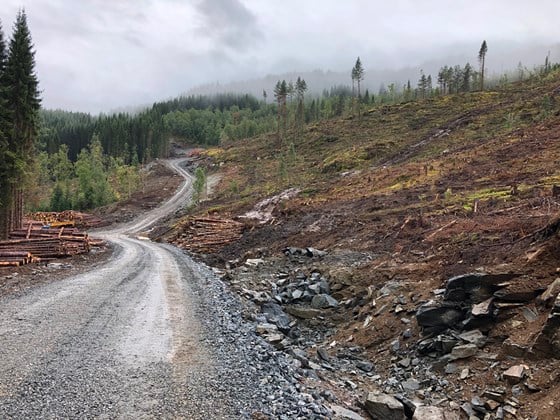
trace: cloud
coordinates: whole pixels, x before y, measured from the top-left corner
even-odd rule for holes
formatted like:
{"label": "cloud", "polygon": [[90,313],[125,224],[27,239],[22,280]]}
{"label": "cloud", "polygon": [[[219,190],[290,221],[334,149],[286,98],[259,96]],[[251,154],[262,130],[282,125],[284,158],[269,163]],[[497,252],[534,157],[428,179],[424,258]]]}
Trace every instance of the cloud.
{"label": "cloud", "polygon": [[224,47],[237,51],[244,52],[263,39],[263,33],[259,28],[256,16],[249,10],[238,0],[201,0],[196,7],[203,20],[196,33],[214,40],[217,48]]}

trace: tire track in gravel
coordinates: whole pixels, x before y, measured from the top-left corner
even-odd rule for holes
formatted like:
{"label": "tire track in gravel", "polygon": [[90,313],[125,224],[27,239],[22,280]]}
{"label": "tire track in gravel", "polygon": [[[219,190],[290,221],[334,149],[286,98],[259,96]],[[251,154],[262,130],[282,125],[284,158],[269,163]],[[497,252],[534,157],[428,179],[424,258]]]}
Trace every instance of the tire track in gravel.
{"label": "tire track in gravel", "polygon": [[200,332],[201,327],[192,309],[195,305],[186,276],[195,275],[187,256],[171,247],[131,237],[144,231],[160,218],[175,211],[185,203],[190,195],[190,175],[179,166],[180,161],[171,161],[170,165],[187,180],[169,201],[136,221],[98,235],[113,243],[116,250],[108,263],[93,271],[37,287],[22,296],[0,299],[0,418],[210,418],[232,418],[234,403],[222,392],[217,400],[212,388],[220,374],[216,371],[211,349],[206,348]]}

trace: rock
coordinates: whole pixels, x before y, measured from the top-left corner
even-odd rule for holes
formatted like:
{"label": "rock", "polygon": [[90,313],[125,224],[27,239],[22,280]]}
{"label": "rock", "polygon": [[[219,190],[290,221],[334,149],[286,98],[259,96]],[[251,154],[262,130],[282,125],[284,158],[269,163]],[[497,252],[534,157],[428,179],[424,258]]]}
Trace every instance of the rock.
{"label": "rock", "polygon": [[419,389],[420,389],[420,382],[414,379],[409,379],[401,383],[402,386],[404,390],[409,391],[415,391]]}
{"label": "rock", "polygon": [[453,363],[449,363],[445,366],[444,371],[447,374],[455,374],[458,369],[458,368],[457,364]]}
{"label": "rock", "polygon": [[504,355],[521,358],[525,356],[529,350],[527,346],[525,346],[515,343],[508,337],[502,344],[501,350]]}
{"label": "rock", "polygon": [[478,352],[478,347],[474,344],[467,344],[463,345],[455,346],[449,355],[449,360],[455,360],[467,358],[474,356]]}
{"label": "rock", "polygon": [[291,328],[290,324],[290,320],[287,314],[283,310],[281,306],[275,303],[271,302],[267,302],[261,306],[261,310],[266,316],[268,322],[276,325],[281,332],[287,333]]}
{"label": "rock", "polygon": [[365,418],[361,416],[357,413],[353,411],[337,405],[331,405],[330,407],[333,412],[334,413],[336,418],[347,420],[366,420]]}
{"label": "rock", "polygon": [[524,317],[528,322],[532,322],[536,320],[538,318],[538,314],[532,309],[527,307],[523,307],[522,310],[522,314]]}
{"label": "rock", "polygon": [[414,402],[407,398],[397,393],[394,397],[400,402],[403,404],[404,410],[404,411],[406,418],[412,418],[414,414],[416,409],[416,405]]}
{"label": "rock", "polygon": [[278,332],[278,328],[276,325],[269,323],[258,323],[256,327],[256,332],[261,335],[268,334],[270,333],[273,334]]}
{"label": "rock", "polygon": [[511,384],[516,384],[520,382],[526,375],[529,368],[525,365],[514,365],[509,368],[503,373],[503,377]]}
{"label": "rock", "polygon": [[452,306],[438,306],[428,303],[419,308],[416,314],[416,318],[419,326],[433,330],[438,329],[443,330],[453,326],[465,318],[462,311]]}
{"label": "rock", "polygon": [[321,315],[321,311],[317,309],[312,308],[299,305],[291,305],[286,307],[286,312],[298,318],[303,319],[311,319]]}
{"label": "rock", "polygon": [[261,258],[257,258],[253,259],[247,259],[244,264],[250,267],[257,267],[260,265],[264,264],[266,262],[262,259]]}
{"label": "rock", "polygon": [[492,297],[493,293],[500,288],[497,285],[518,276],[515,274],[498,274],[476,273],[470,273],[449,278],[446,284],[446,291],[444,297],[446,301],[462,302],[469,301],[476,304],[480,303]]}
{"label": "rock", "polygon": [[446,413],[442,408],[430,406],[418,406],[411,420],[459,420],[459,416],[454,413]]}
{"label": "rock", "polygon": [[331,296],[327,294],[320,294],[315,296],[314,296],[311,302],[311,305],[313,308],[320,309],[334,308],[338,307],[338,301]]}
{"label": "rock", "polygon": [[463,380],[469,377],[470,372],[468,368],[463,368],[460,374],[460,379]]}
{"label": "rock", "polygon": [[327,252],[310,247],[306,248],[306,255],[310,257],[323,257],[327,255]]}
{"label": "rock", "polygon": [[486,400],[484,404],[485,408],[489,410],[489,411],[493,411],[497,409],[500,405],[500,403],[496,401],[489,399],[490,400]]}
{"label": "rock", "polygon": [[367,361],[359,361],[356,363],[356,367],[365,372],[369,372],[373,371],[373,364]]}
{"label": "rock", "polygon": [[538,296],[540,290],[528,289],[519,289],[513,285],[499,290],[494,293],[494,297],[502,301],[509,302],[519,302],[524,303],[529,302]]}
{"label": "rock", "polygon": [[505,401],[506,396],[506,392],[505,388],[499,387],[500,388],[487,389],[483,392],[482,397],[496,401],[500,403],[504,403]]}
{"label": "rock", "polygon": [[411,363],[411,359],[409,358],[406,358],[399,360],[398,364],[405,369],[409,367]]}
{"label": "rock", "polygon": [[556,297],[560,294],[560,278],[556,278],[541,295],[537,298],[537,302],[545,305],[550,306],[553,302]]}
{"label": "rock", "polygon": [[549,357],[560,358],[560,293],[556,298],[552,309],[550,315],[549,315],[545,324],[535,340],[535,341],[531,347],[531,351],[535,356],[542,357]]}
{"label": "rock", "polygon": [[368,394],[364,405],[367,412],[371,415],[374,420],[405,420],[406,418],[403,404],[393,397],[387,394],[379,393],[372,393],[374,392]]}
{"label": "rock", "polygon": [[459,335],[459,338],[464,341],[468,343],[475,344],[478,348],[482,348],[486,343],[488,337],[484,336],[480,330],[470,330],[472,331],[465,332]]}
{"label": "rock", "polygon": [[477,316],[489,316],[491,315],[493,300],[494,302],[494,298],[490,298],[478,304],[473,305],[472,309],[471,310],[471,314],[476,317]]}
{"label": "rock", "polygon": [[331,359],[328,353],[325,348],[320,347],[318,348],[317,349],[317,353],[319,357],[323,360],[327,362],[329,362]]}
{"label": "rock", "polygon": [[296,289],[291,294],[291,298],[292,300],[296,300],[300,299],[303,295],[303,291]]}

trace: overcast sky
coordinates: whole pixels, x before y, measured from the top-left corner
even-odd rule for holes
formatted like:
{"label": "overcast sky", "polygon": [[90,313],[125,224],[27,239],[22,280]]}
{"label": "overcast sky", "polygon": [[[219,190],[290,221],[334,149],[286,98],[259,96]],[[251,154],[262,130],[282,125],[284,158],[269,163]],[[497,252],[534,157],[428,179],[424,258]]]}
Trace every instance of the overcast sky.
{"label": "overcast sky", "polygon": [[199,84],[249,79],[271,73],[319,69],[349,71],[359,54],[366,69],[398,68],[444,57],[455,49],[473,49],[473,63],[482,39],[486,39],[489,46],[488,59],[490,64],[494,45],[552,45],[560,42],[560,1],[556,0],[345,0],[1,0],[0,18],[6,39],[10,37],[17,10],[25,7],[36,51],[37,69],[45,107],[90,112],[108,111],[117,107],[145,104],[177,95]]}

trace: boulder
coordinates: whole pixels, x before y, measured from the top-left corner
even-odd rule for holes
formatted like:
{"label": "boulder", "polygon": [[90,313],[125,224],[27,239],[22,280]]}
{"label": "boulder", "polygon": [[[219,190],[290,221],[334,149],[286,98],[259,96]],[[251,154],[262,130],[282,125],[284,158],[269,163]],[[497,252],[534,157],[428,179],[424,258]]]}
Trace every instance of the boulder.
{"label": "boulder", "polygon": [[464,312],[454,306],[446,305],[438,306],[432,303],[428,303],[423,305],[417,310],[416,317],[419,326],[433,330],[441,329],[442,330],[446,329],[455,325],[464,319]]}
{"label": "boulder", "polygon": [[499,289],[499,284],[518,276],[517,274],[498,274],[476,273],[470,273],[449,278],[446,284],[446,291],[444,297],[446,301],[460,302],[469,301],[476,304],[484,301],[492,297],[493,293]]}
{"label": "boulder", "polygon": [[366,410],[374,420],[405,420],[406,418],[403,404],[392,396],[382,393],[372,393],[374,392],[368,394],[364,405]]}
{"label": "boulder", "polygon": [[277,325],[278,329],[285,333],[291,329],[290,320],[287,314],[283,310],[281,306],[275,303],[271,302],[267,302],[262,305],[261,310],[265,315],[268,322]]}
{"label": "boulder", "polygon": [[318,294],[313,297],[311,302],[311,306],[316,309],[323,309],[334,308],[338,307],[338,301],[331,296],[327,294]]}

